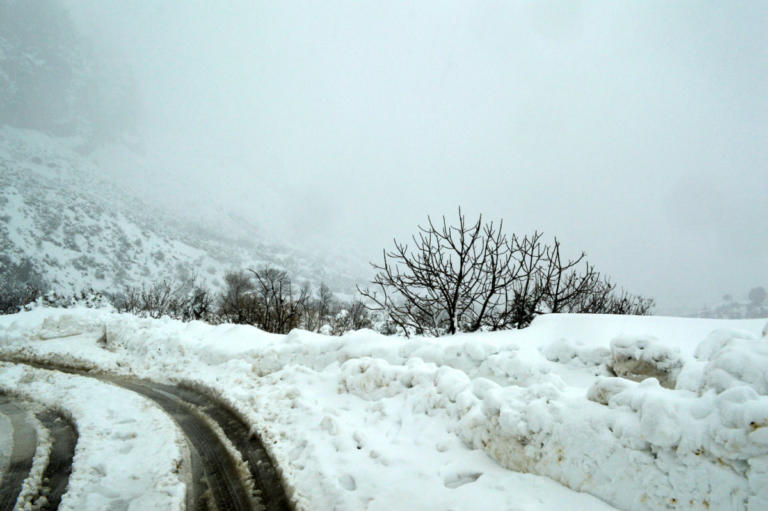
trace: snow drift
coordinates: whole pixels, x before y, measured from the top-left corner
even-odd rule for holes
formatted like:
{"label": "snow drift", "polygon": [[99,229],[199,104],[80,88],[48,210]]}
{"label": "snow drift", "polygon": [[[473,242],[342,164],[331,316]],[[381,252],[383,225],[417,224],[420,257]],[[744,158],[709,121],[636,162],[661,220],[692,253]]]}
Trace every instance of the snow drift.
{"label": "snow drift", "polygon": [[40,309],[0,319],[3,358],[36,359],[160,379],[184,381],[212,389],[243,415],[261,435],[281,467],[298,509],[379,509],[409,501],[414,509],[432,508],[477,509],[480,501],[489,509],[513,505],[536,508],[596,508],[601,502],[529,474],[543,475],[577,492],[589,493],[620,509],[768,509],[768,339],[763,331],[767,320],[738,321],[640,317],[552,315],[539,317],[530,328],[518,331],[458,335],[454,337],[402,339],[361,330],[338,338],[298,331],[280,337],[251,327],[140,319],[107,311]]}

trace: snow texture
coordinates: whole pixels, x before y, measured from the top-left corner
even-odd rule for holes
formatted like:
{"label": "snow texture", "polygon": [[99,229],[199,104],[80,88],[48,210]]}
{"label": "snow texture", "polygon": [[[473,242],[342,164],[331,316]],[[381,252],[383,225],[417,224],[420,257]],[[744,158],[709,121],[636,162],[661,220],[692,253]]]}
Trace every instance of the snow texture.
{"label": "snow texture", "polygon": [[[387,509],[405,504],[408,509],[665,509],[768,509],[768,341],[762,333],[767,320],[713,320],[648,317],[542,315],[526,330],[411,339],[382,336],[372,331],[357,331],[338,338],[298,331],[276,336],[251,327],[154,320],[85,309],[38,309],[0,319],[3,357],[44,360],[163,380],[182,381],[210,390],[232,406],[259,433],[281,469],[292,500],[298,509]],[[620,366],[631,357],[643,365]]]}
{"label": "snow texture", "polygon": [[71,416],[77,428],[79,436],[68,489],[59,506],[59,510],[123,509],[133,511],[153,509],[184,510],[186,486],[183,477],[184,439],[171,419],[145,399],[131,392],[89,378],[6,363],[0,363],[0,389],[40,403],[47,407],[62,409]]}
{"label": "snow texture", "polygon": [[43,484],[43,474],[51,454],[52,444],[52,440],[48,431],[36,417],[33,413],[34,405],[29,411],[27,415],[26,421],[33,426],[36,433],[36,439],[37,443],[31,468],[27,477],[24,481],[20,492],[16,501],[15,509],[20,510],[32,510],[39,509],[44,502],[39,500],[40,491]]}

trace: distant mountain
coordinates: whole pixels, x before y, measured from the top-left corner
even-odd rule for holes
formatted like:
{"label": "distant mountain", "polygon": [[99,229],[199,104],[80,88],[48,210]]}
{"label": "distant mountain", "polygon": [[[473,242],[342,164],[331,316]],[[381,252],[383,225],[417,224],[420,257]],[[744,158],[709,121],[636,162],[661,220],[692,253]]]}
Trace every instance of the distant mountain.
{"label": "distant mountain", "polygon": [[224,273],[227,269],[253,267],[268,264],[287,270],[295,279],[318,283],[323,281],[338,292],[351,292],[362,267],[333,256],[323,257],[261,238],[255,223],[211,210],[205,213],[206,222],[193,222],[149,202],[125,189],[89,156],[82,154],[84,143],[79,137],[58,137],[31,130],[1,126],[0,134],[0,253],[6,261],[19,262],[27,260],[53,290],[75,291],[85,287],[109,291],[165,279],[188,280],[194,277],[215,287],[219,286]]}
{"label": "distant mountain", "polygon": [[[95,290],[112,291],[165,279],[188,281],[193,278],[218,287],[225,271],[270,264],[286,270],[298,281],[324,282],[339,293],[352,292],[356,278],[366,273],[364,265],[353,257],[349,248],[340,246],[335,254],[313,249],[303,239],[297,247],[287,245],[273,206],[289,198],[264,184],[249,192],[245,202],[236,203],[207,192],[218,186],[211,176],[223,166],[216,156],[202,163],[192,155],[184,161],[196,161],[199,166],[193,170],[171,158],[170,163],[162,163],[166,154],[146,156],[137,122],[139,103],[130,71],[117,59],[103,54],[79,34],[60,0],[7,0],[0,3],[0,278],[44,279],[53,290],[69,292],[92,286]],[[193,182],[202,176],[206,182]]]}
{"label": "distant mountain", "polygon": [[78,33],[64,5],[58,0],[4,0],[0,5],[0,123],[21,128],[33,129],[62,136],[78,136],[90,144],[116,139],[135,129],[138,99],[135,85],[128,69],[114,59],[101,55],[98,47],[90,43]]}

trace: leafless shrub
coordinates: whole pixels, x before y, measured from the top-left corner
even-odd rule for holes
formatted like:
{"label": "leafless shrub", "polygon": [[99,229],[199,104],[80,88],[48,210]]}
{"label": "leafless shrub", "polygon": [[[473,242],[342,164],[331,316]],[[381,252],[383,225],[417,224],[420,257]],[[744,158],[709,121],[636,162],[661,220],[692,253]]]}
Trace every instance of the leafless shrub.
{"label": "leafless shrub", "polygon": [[361,300],[356,300],[342,307],[333,319],[330,332],[334,335],[342,335],[349,331],[359,330],[365,328],[372,328],[372,322],[369,317],[367,308]]}
{"label": "leafless shrub", "polygon": [[242,271],[233,271],[225,274],[224,279],[225,287],[219,299],[219,314],[223,322],[241,324],[255,324],[257,316],[257,303],[253,295],[254,285],[249,274]]}
{"label": "leafless shrub", "polygon": [[319,331],[326,325],[330,324],[334,315],[341,305],[335,297],[333,293],[326,284],[321,283],[316,296],[315,296],[309,283],[304,283],[304,294],[309,297],[303,304],[300,321],[300,327],[310,331]]}
{"label": "leafless shrub", "polygon": [[213,308],[214,301],[212,293],[205,287],[192,281],[175,286],[167,279],[147,287],[130,287],[125,289],[113,298],[113,304],[118,311],[157,319],[166,316],[184,321],[203,320],[210,322],[214,321]]}
{"label": "leafless shrub", "polygon": [[35,301],[46,293],[48,287],[46,282],[38,272],[30,260],[24,259],[17,262],[4,255],[0,255],[0,314],[12,314],[20,311],[28,304]]}
{"label": "leafless shrub", "polygon": [[251,295],[255,301],[255,318],[254,324],[269,332],[280,333],[286,333],[300,325],[300,319],[310,297],[308,287],[302,287],[299,291],[295,289],[286,271],[268,267],[263,267],[258,270],[250,269],[254,288]]}
{"label": "leafless shrub", "polygon": [[289,275],[285,271],[269,267],[262,267],[257,270],[251,269],[247,272],[230,272],[225,277],[226,287],[219,300],[219,317],[224,321],[250,324],[272,333],[286,333],[295,328],[338,335],[350,330],[371,327],[368,311],[362,303],[358,301],[348,304],[338,299],[327,285],[321,284],[315,293],[308,281],[299,286],[294,285]]}
{"label": "leafless shrub", "polygon": [[394,239],[394,249],[383,253],[383,264],[371,264],[377,272],[372,282],[373,288],[358,289],[372,310],[383,312],[405,335],[416,334],[440,335],[476,331],[480,329],[494,330],[527,327],[538,314],[554,312],[595,312],[629,314],[647,314],[653,305],[653,301],[623,293],[617,295],[613,284],[601,277],[585,259],[584,252],[574,259],[561,256],[560,243],[556,238],[551,246],[542,243],[542,233],[536,232],[529,236],[505,236],[501,224],[483,223],[482,216],[469,224],[459,208],[458,224],[449,226],[445,218],[437,226],[430,217],[425,227],[419,226],[411,247]]}

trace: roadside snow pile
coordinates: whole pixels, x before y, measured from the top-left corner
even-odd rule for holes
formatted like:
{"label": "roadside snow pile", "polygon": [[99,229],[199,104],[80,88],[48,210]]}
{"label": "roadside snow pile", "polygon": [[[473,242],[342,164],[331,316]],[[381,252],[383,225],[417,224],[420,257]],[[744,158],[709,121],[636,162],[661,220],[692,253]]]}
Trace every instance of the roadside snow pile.
{"label": "roadside snow pile", "polygon": [[768,331],[763,333],[763,338],[759,339],[740,332],[721,331],[714,332],[704,340],[698,348],[695,354],[696,359],[706,363],[702,371],[703,381],[699,382],[698,390],[705,388],[712,388],[718,392],[722,392],[735,387],[747,386],[752,388],[755,393],[762,395],[768,394]]}
{"label": "roadside snow pile", "polygon": [[184,440],[171,419],[140,396],[128,391],[88,378],[7,363],[0,363],[0,390],[37,402],[49,407],[66,411],[75,422],[79,436],[68,489],[59,506],[60,510],[109,509],[139,510],[150,509],[184,510],[186,502],[186,486],[180,469],[184,455]]}
{"label": "roadside snow pile", "polygon": [[[298,509],[387,509],[407,501],[413,509],[563,509],[596,509],[605,504],[532,474],[544,475],[576,491],[592,494],[621,509],[768,509],[768,339],[763,333],[767,320],[734,321],[645,317],[544,315],[526,330],[462,335],[437,339],[385,337],[371,331],[360,331],[338,338],[298,331],[280,337],[251,327],[140,319],[105,311],[40,309],[0,319],[0,355],[6,358],[46,360],[157,379],[184,381],[215,391],[254,426],[279,463]],[[51,338],[50,332],[66,333],[69,337]]]}
{"label": "roadside snow pile", "polygon": [[44,483],[43,478],[43,474],[50,458],[52,446],[52,440],[49,432],[36,417],[31,409],[26,418],[27,422],[32,425],[35,431],[36,441],[35,453],[33,459],[32,465],[28,474],[22,485],[22,487],[16,501],[16,508],[23,510],[30,510],[39,509],[39,504],[46,501],[42,500],[41,495],[41,488]]}

